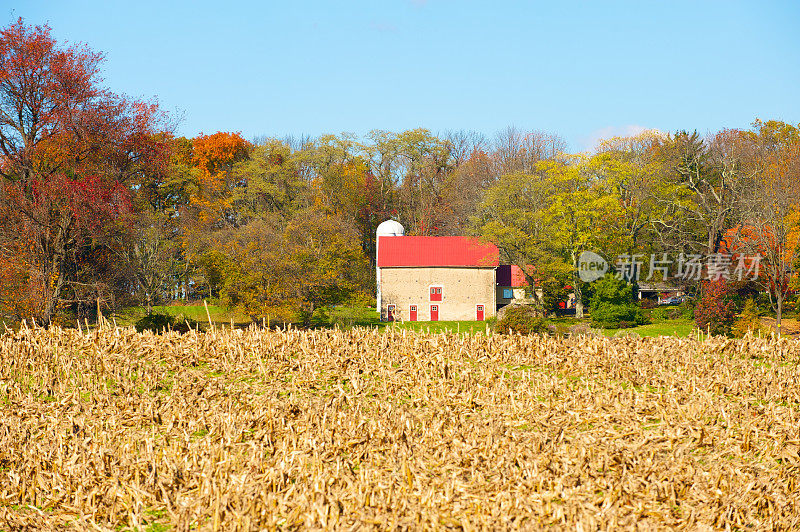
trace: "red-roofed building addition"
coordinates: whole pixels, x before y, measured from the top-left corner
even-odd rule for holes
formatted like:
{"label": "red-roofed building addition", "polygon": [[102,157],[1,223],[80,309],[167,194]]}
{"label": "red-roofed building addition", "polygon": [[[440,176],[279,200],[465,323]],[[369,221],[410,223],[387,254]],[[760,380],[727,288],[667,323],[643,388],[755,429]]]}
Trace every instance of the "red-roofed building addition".
{"label": "red-roofed building addition", "polygon": [[[450,321],[481,320],[494,316],[499,305],[506,304],[515,296],[508,286],[498,286],[498,267],[505,273],[506,269],[499,264],[499,253],[496,246],[468,237],[442,237],[404,236],[404,230],[397,222],[387,221],[379,226],[377,237],[377,298],[382,320],[425,321]],[[512,276],[510,270],[507,276],[510,284]],[[515,278],[520,277],[519,272],[513,272]]]}

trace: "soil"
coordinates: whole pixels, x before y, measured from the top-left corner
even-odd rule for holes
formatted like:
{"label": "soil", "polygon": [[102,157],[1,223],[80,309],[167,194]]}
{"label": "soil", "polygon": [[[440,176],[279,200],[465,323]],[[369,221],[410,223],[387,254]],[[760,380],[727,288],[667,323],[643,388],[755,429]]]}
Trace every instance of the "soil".
{"label": "soil", "polygon": [[[796,337],[800,337],[800,320],[788,318],[783,318],[781,321],[781,333],[786,336]],[[763,326],[774,330],[776,319],[768,317],[762,317],[760,321]]]}

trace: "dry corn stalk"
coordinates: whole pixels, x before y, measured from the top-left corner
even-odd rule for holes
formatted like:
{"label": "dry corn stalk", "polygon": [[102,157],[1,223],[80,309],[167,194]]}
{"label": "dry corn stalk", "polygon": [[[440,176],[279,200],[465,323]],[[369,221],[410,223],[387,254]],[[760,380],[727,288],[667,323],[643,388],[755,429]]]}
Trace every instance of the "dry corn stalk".
{"label": "dry corn stalk", "polygon": [[800,528],[800,390],[797,383],[800,342],[784,339],[621,339],[417,334],[392,330],[304,331],[223,330],[159,336],[112,328],[85,334],[72,330],[26,328],[0,336],[0,528],[145,528],[159,523],[181,529],[371,528],[488,529],[746,528],[787,530]]}

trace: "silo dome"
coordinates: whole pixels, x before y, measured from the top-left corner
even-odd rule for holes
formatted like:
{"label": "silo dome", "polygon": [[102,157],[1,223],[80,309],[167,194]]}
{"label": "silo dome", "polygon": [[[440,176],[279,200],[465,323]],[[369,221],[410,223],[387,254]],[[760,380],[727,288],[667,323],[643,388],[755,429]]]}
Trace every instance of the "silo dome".
{"label": "silo dome", "polygon": [[390,219],[383,222],[379,225],[376,232],[376,236],[404,236],[404,228],[399,222]]}

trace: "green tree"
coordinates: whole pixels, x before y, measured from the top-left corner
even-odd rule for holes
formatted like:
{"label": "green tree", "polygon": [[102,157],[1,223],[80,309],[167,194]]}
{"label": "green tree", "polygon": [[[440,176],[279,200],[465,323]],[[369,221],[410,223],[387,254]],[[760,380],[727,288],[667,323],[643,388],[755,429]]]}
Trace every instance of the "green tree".
{"label": "green tree", "polygon": [[[555,252],[552,245],[552,229],[547,222],[547,211],[552,190],[547,181],[538,176],[517,173],[502,176],[496,185],[488,189],[476,216],[473,220],[473,231],[484,239],[497,245],[501,253],[501,261],[521,266],[530,287],[537,285],[537,276],[557,273],[566,270],[563,261]],[[534,271],[528,265],[536,266]]]}
{"label": "green tree", "polygon": [[[498,246],[504,259],[523,268],[530,286],[535,286],[538,279],[568,275],[576,295],[576,315],[582,318],[584,305],[577,265],[579,254],[597,242],[595,226],[607,216],[609,198],[600,195],[594,176],[584,168],[583,161],[577,158],[568,163],[542,160],[535,165],[533,174],[511,174],[501,177],[498,183],[488,190],[474,222],[476,234]],[[528,271],[527,265],[534,265],[535,271]]]}
{"label": "green tree", "polygon": [[594,292],[591,303],[591,316],[592,322],[595,326],[609,328],[628,327],[646,322],[641,310],[635,303],[635,294],[634,285],[612,275],[607,275],[593,283]]}
{"label": "green tree", "polygon": [[342,303],[358,291],[366,288],[365,283],[370,271],[359,241],[358,235],[352,224],[342,218],[311,210],[298,215],[289,225],[284,233],[283,243],[286,254],[287,279],[292,279],[288,290],[294,300],[298,302],[299,315],[302,322],[307,324],[317,309]]}
{"label": "green tree", "polygon": [[652,224],[654,219],[660,216],[658,198],[665,171],[663,160],[659,153],[659,147],[666,137],[654,131],[648,131],[631,137],[617,137],[603,141],[587,163],[588,169],[596,175],[601,195],[609,199],[606,205],[607,217],[599,220],[595,229],[602,249],[610,256],[626,253],[631,255],[653,244]]}

